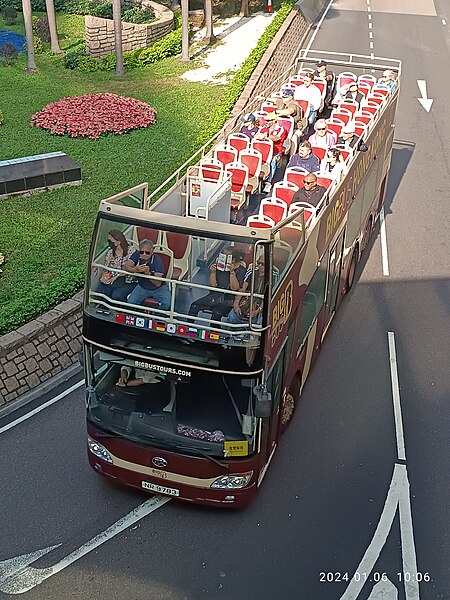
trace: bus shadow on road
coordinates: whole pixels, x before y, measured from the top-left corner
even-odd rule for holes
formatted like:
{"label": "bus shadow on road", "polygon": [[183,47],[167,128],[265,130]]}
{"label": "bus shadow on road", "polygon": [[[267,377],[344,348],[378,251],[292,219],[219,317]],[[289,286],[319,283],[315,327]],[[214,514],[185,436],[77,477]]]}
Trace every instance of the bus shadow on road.
{"label": "bus shadow on road", "polygon": [[402,140],[394,140],[392,152],[391,166],[389,172],[387,187],[384,204],[385,215],[391,213],[391,205],[407,169],[415,148],[415,143]]}

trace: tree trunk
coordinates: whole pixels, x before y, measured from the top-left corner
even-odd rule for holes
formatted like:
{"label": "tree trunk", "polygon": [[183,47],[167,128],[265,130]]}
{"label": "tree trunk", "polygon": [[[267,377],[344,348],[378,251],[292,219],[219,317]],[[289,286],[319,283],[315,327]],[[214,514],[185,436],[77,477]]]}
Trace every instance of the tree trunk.
{"label": "tree trunk", "polygon": [[22,0],[22,5],[25,28],[26,35],[27,51],[27,63],[26,72],[34,72],[38,70],[35,61],[34,43],[32,25],[32,15],[31,0]]}
{"label": "tree trunk", "polygon": [[115,70],[116,76],[120,77],[124,76],[123,60],[122,39],[122,32],[121,9],[121,4],[120,0],[112,0],[114,28],[115,42],[116,66]]}
{"label": "tree trunk", "polygon": [[55,11],[54,4],[54,0],[46,0],[46,8],[51,40],[51,52],[55,54],[63,54],[63,53],[59,45],[58,35],[57,31]]}
{"label": "tree trunk", "polygon": [[189,4],[188,0],[181,0],[182,14],[182,56],[181,58],[182,62],[189,62],[189,26],[188,22],[189,12]]}
{"label": "tree trunk", "polygon": [[206,35],[203,41],[209,44],[213,43],[216,39],[213,31],[213,11],[212,0],[204,0],[204,6],[206,29]]}
{"label": "tree trunk", "polygon": [[241,0],[241,8],[239,16],[244,17],[248,17],[249,15],[249,0]]}

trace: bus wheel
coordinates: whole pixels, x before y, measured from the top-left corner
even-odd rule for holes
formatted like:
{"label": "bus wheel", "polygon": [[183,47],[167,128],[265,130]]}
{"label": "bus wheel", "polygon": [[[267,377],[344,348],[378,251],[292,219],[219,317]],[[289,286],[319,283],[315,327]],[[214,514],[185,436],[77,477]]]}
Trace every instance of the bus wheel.
{"label": "bus wheel", "polygon": [[295,399],[291,391],[286,391],[282,401],[281,412],[281,432],[284,432],[290,423],[294,414],[295,410]]}
{"label": "bus wheel", "polygon": [[345,289],[347,294],[349,292],[353,284],[354,280],[357,262],[358,256],[358,248],[356,247],[353,253],[349,267],[346,283]]}
{"label": "bus wheel", "polygon": [[371,216],[368,220],[364,233],[362,241],[362,252],[365,250],[367,246],[371,236],[372,228],[372,218]]}

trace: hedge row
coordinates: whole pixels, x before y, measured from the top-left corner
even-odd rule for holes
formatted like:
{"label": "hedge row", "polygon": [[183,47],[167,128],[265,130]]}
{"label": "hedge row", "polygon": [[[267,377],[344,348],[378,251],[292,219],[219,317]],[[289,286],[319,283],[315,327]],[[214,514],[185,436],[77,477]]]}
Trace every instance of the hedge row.
{"label": "hedge row", "polygon": [[241,95],[253,72],[283,23],[291,11],[296,0],[287,0],[281,4],[280,8],[270,24],[259,39],[257,45],[235,74],[225,90],[220,103],[215,107],[209,120],[205,127],[195,141],[193,145],[193,151],[195,151],[213,137],[223,126],[229,117],[232,109]]}

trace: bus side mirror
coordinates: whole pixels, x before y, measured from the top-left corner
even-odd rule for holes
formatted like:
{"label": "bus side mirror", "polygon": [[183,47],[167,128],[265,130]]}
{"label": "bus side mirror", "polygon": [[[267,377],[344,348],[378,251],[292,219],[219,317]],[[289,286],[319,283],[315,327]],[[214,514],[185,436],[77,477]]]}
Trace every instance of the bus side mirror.
{"label": "bus side mirror", "polygon": [[259,385],[254,388],[253,392],[256,398],[255,409],[255,416],[259,418],[266,418],[270,417],[272,410],[272,402],[271,393],[267,391],[265,387]]}

